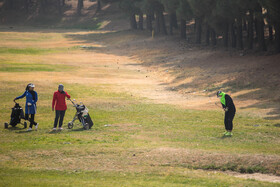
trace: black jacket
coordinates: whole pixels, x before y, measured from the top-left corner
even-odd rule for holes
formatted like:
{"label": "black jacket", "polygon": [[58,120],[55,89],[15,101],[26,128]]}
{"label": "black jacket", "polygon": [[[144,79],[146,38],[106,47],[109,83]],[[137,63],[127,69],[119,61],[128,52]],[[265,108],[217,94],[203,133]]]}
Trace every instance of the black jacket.
{"label": "black jacket", "polygon": [[228,111],[235,112],[236,112],[236,109],[232,99],[228,94],[225,95],[226,105],[223,105],[222,103],[222,105],[224,109],[227,108],[228,108]]}

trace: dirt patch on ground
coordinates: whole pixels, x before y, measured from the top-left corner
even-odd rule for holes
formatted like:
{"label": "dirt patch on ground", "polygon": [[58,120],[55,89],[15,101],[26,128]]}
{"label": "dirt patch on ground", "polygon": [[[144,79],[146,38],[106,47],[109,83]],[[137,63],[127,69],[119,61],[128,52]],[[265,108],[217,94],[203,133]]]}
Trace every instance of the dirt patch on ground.
{"label": "dirt patch on ground", "polygon": [[232,154],[212,152],[208,152],[199,150],[195,150],[171,148],[164,148],[160,148],[154,149],[149,152],[145,154],[147,160],[152,160],[153,162],[149,163],[155,165],[159,164],[163,166],[175,166],[191,168],[199,169],[220,170],[224,171],[228,170],[237,171],[243,173],[251,173],[258,172],[269,173],[273,173],[279,175],[279,173],[274,173],[278,170],[280,157],[275,155],[264,155],[236,154]]}
{"label": "dirt patch on ground", "polygon": [[264,174],[259,173],[249,174],[242,174],[235,172],[225,172],[226,174],[234,176],[240,178],[248,179],[252,179],[260,181],[271,182],[276,183],[280,183],[280,178],[279,176]]}

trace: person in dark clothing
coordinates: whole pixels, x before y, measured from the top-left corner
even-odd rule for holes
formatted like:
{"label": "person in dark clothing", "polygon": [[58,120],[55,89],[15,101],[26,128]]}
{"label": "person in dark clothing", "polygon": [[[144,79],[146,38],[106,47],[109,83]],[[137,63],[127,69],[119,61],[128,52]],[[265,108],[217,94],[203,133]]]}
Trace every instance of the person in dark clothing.
{"label": "person in dark clothing", "polygon": [[34,124],[35,126],[35,130],[37,130],[39,124],[34,121],[37,107],[36,104],[38,100],[38,96],[36,91],[34,91],[35,85],[31,83],[29,84],[28,84],[25,91],[22,95],[15,98],[14,100],[15,102],[18,98],[19,99],[26,97],[25,114],[25,120],[29,120],[30,124],[28,131],[31,131]]}
{"label": "person in dark clothing", "polygon": [[218,91],[217,93],[217,97],[220,97],[221,105],[222,103],[222,108],[223,108],[225,112],[225,116],[224,121],[226,132],[223,134],[226,136],[232,136],[233,122],[234,117],[236,112],[236,109],[234,103],[232,99],[229,95],[224,93],[225,92]]}
{"label": "person in dark clothing", "polygon": [[52,104],[52,108],[53,112],[55,108],[56,113],[54,122],[54,126],[53,130],[56,130],[58,121],[59,119],[59,129],[62,130],[63,121],[65,113],[66,109],[67,111],[67,106],[65,100],[66,96],[69,100],[70,96],[65,90],[64,92],[64,87],[61,83],[58,88],[58,91],[54,92]]}

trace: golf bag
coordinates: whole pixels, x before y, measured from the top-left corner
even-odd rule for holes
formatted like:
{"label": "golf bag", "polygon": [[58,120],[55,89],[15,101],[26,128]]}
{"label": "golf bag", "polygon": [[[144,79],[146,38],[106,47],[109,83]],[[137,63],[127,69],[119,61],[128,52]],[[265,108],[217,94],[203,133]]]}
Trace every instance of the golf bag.
{"label": "golf bag", "polygon": [[[15,103],[15,105],[12,109],[11,117],[10,122],[11,123],[5,123],[5,128],[9,128],[8,127],[10,124],[13,128],[14,127],[18,124],[21,123],[21,119],[25,119],[24,114],[24,112],[21,106],[17,103]],[[27,127],[27,123],[25,122],[23,124],[25,129]]]}
{"label": "golf bag", "polygon": [[74,103],[75,100],[70,100],[75,108],[76,108],[76,113],[73,119],[73,120],[68,123],[68,128],[71,129],[73,128],[75,120],[77,120],[78,119],[81,123],[84,129],[87,130],[91,128],[94,124],[88,112],[89,111],[87,107],[83,104],[82,103],[78,104]]}

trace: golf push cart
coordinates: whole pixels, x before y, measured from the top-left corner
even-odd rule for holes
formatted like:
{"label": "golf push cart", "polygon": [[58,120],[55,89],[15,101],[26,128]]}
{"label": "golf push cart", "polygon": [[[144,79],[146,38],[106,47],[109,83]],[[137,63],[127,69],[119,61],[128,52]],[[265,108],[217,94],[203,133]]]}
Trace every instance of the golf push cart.
{"label": "golf push cart", "polygon": [[4,123],[4,127],[7,129],[9,126],[10,124],[12,127],[16,127],[16,125],[20,123],[21,124],[24,126],[24,128],[27,128],[27,124],[25,121],[23,124],[21,123],[21,119],[24,119],[25,120],[23,108],[19,105],[20,104],[15,102],[15,106],[12,109],[11,117],[10,122],[11,123]]}
{"label": "golf push cart", "polygon": [[73,128],[74,124],[74,122],[78,119],[79,121],[82,125],[85,130],[88,130],[94,125],[92,120],[88,112],[89,112],[88,108],[81,102],[80,104],[76,104],[75,101],[75,99],[71,100],[72,99],[67,99],[70,100],[72,103],[74,108],[75,106],[76,110],[76,113],[73,119],[73,120],[68,123],[68,128],[71,129]]}

